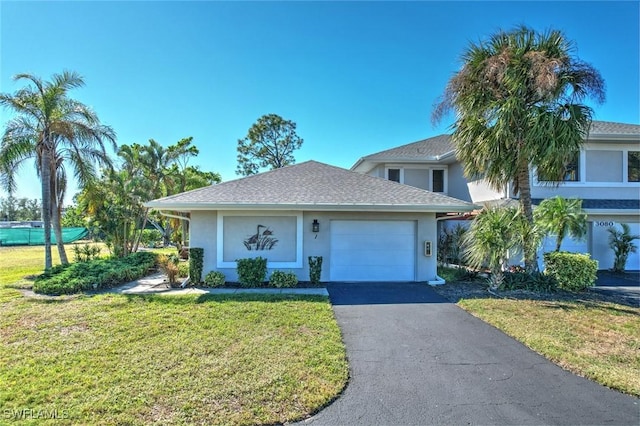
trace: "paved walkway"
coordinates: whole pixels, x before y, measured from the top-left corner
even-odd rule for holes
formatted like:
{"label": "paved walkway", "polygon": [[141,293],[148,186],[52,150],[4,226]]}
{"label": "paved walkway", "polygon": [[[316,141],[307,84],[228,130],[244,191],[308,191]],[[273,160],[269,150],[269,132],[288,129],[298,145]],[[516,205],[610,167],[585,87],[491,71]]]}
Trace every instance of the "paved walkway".
{"label": "paved walkway", "polygon": [[166,281],[166,276],[160,273],[158,273],[108,290],[109,291],[124,294],[158,294],[162,295],[211,294],[240,294],[244,293],[255,294],[293,294],[316,295],[328,296],[327,288],[255,288],[244,289],[242,288],[199,288],[195,287],[177,288],[171,288]]}
{"label": "paved walkway", "polygon": [[298,424],[329,425],[515,425],[555,424],[560,425],[638,425],[640,421],[640,400],[612,390],[563,370],[518,342],[445,300],[427,286],[416,284],[330,284],[328,288],[338,322],[342,331],[350,366],[350,381],[342,396],[315,416]]}

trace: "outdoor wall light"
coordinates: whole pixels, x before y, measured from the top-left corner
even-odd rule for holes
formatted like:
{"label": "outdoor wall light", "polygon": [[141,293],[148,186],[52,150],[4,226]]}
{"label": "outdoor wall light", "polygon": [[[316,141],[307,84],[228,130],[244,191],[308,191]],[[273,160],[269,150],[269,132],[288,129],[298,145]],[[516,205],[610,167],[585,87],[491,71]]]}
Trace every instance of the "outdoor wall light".
{"label": "outdoor wall light", "polygon": [[314,219],[312,225],[312,232],[316,233],[319,232],[319,225],[320,225],[317,219]]}

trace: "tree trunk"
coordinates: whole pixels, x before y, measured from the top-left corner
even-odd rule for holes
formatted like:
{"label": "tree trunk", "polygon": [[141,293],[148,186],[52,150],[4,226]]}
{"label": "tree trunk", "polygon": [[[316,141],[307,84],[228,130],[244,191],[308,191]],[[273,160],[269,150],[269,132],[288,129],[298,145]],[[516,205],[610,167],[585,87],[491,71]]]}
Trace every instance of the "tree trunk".
{"label": "tree trunk", "polygon": [[68,260],[65,249],[62,234],[62,230],[60,218],[60,210],[57,204],[57,200],[53,199],[52,202],[52,221],[53,228],[56,239],[57,248],[60,257],[61,263],[65,265],[69,263]]}
{"label": "tree trunk", "polygon": [[[518,175],[518,185],[520,197],[520,204],[523,213],[528,222],[533,226],[534,223],[532,206],[529,168],[527,163],[523,162],[520,167]],[[529,272],[533,272],[538,270],[537,253],[535,247],[524,247],[525,269]]]}
{"label": "tree trunk", "polygon": [[138,232],[138,230],[134,230],[134,234],[137,233],[133,247],[132,252],[137,252],[138,250],[139,245],[142,233],[144,230],[146,226],[148,217],[149,208],[145,208],[144,215],[142,222],[141,228]]}
{"label": "tree trunk", "polygon": [[65,265],[69,263],[66,253],[62,236],[61,215],[61,208],[63,200],[59,199],[58,189],[56,185],[57,182],[55,178],[56,173],[53,169],[51,172],[51,200],[52,222],[53,229],[56,239],[56,243],[60,259],[62,264]]}
{"label": "tree trunk", "polygon": [[45,135],[44,146],[42,150],[41,161],[41,179],[42,201],[42,212],[45,252],[45,270],[52,268],[51,239],[51,166],[51,157],[49,149],[49,142],[48,135]]}

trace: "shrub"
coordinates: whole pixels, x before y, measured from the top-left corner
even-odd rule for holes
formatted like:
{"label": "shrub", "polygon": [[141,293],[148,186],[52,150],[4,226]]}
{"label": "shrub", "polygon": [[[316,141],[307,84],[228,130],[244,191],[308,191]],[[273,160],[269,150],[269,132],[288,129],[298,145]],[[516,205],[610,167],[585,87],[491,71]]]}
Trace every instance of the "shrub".
{"label": "shrub", "polygon": [[315,285],[320,283],[322,266],[323,258],[322,256],[309,256],[308,259],[309,264],[310,282]]}
{"label": "shrub", "polygon": [[178,264],[178,276],[181,277],[189,277],[190,273],[190,271],[189,262],[180,261]]}
{"label": "shrub", "polygon": [[101,250],[99,246],[93,245],[85,244],[81,246],[78,244],[74,244],[73,249],[75,262],[88,262],[99,257]]}
{"label": "shrub", "polygon": [[211,271],[204,277],[204,282],[207,287],[220,287],[224,285],[226,281],[226,277],[222,272],[218,271]]}
{"label": "shrub", "polygon": [[189,274],[190,282],[194,285],[196,285],[202,281],[203,262],[204,250],[203,248],[189,248]]}
{"label": "shrub", "polygon": [[138,252],[122,258],[102,259],[95,259],[90,261],[56,266],[46,271],[35,279],[33,290],[38,293],[57,295],[62,294],[71,294],[89,290],[95,290],[110,287],[142,277],[156,264],[156,255],[151,252]]}
{"label": "shrub", "polygon": [[256,287],[263,283],[267,274],[267,259],[260,257],[254,258],[237,259],[237,266],[238,280],[243,287]]}
{"label": "shrub", "polygon": [[162,242],[162,234],[159,230],[155,229],[144,229],[141,234],[140,239],[141,244],[147,247],[151,247],[152,248],[157,246],[158,242]]}
{"label": "shrub", "polygon": [[178,275],[179,271],[178,264],[179,260],[176,255],[162,255],[158,257],[158,263],[161,270],[167,275],[170,284],[173,288],[177,283],[176,279]]}
{"label": "shrub", "polygon": [[594,285],[596,279],[597,265],[597,261],[591,259],[588,254],[583,254],[563,252],[551,252],[544,254],[545,268],[545,274],[554,278],[557,283],[557,287],[564,290],[573,291],[581,291]]}
{"label": "shrub", "polygon": [[509,271],[504,274],[504,280],[500,288],[502,290],[527,290],[541,292],[551,292],[557,289],[556,280],[551,276],[535,272],[530,274],[525,272],[523,268],[517,267],[517,269],[513,271]]}
{"label": "shrub", "polygon": [[298,279],[295,273],[292,272],[274,271],[270,278],[270,285],[277,288],[284,288],[282,287],[288,288],[295,287],[298,283]]}

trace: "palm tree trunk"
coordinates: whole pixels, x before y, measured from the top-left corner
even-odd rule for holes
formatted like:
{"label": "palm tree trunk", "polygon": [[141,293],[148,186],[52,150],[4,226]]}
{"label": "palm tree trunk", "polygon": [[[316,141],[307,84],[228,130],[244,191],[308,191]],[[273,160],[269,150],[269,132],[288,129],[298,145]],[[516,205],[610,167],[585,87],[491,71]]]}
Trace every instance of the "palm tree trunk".
{"label": "palm tree trunk", "polygon": [[[533,226],[534,223],[532,205],[530,179],[528,163],[523,162],[520,167],[518,174],[518,185],[520,196],[520,204],[523,213],[528,222]],[[524,252],[525,269],[529,272],[533,272],[538,270],[538,266],[536,248],[531,246],[531,248],[525,247]]]}
{"label": "palm tree trunk", "polygon": [[55,199],[51,202],[55,204],[52,207],[52,220],[53,228],[56,239],[56,243],[61,262],[61,264],[65,265],[69,263],[66,253],[63,240],[62,233],[61,221],[60,216],[60,210],[56,200]]}
{"label": "palm tree trunk", "polygon": [[62,264],[65,265],[69,263],[66,253],[62,236],[61,217],[61,211],[62,199],[58,199],[64,195],[60,195],[57,187],[56,170],[51,170],[51,200],[52,222],[53,229],[56,239],[56,243],[60,259]]}
{"label": "palm tree trunk", "polygon": [[51,175],[51,154],[49,150],[49,139],[48,135],[45,135],[44,145],[41,157],[41,179],[42,201],[42,212],[45,252],[45,270],[52,268],[51,240],[51,187],[50,183]]}
{"label": "palm tree trunk", "polygon": [[134,230],[134,233],[137,233],[133,247],[132,252],[137,252],[138,250],[139,245],[142,233],[144,230],[146,226],[148,217],[149,208],[145,208],[144,214],[142,222],[141,229],[139,230]]}

